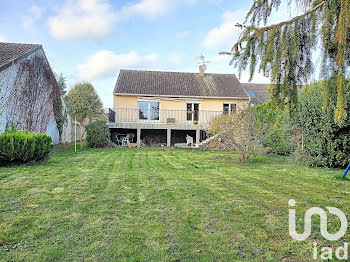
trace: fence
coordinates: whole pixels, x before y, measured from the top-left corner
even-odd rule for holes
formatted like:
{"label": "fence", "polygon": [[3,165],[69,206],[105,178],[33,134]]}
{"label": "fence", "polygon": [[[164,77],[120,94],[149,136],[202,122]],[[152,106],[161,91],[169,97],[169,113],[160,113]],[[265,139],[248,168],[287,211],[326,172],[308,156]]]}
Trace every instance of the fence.
{"label": "fence", "polygon": [[119,123],[138,123],[142,122],[149,123],[172,124],[208,124],[212,118],[213,118],[224,113],[221,111],[212,111],[200,110],[196,111],[178,110],[172,110],[150,109],[138,109],[120,108],[116,109],[109,109],[109,121]]}

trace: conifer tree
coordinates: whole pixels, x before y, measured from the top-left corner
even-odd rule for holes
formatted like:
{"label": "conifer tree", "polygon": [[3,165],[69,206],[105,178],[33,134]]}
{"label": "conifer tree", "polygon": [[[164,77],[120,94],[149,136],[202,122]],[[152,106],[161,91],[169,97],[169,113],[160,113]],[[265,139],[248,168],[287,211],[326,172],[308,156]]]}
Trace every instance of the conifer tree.
{"label": "conifer tree", "polygon": [[[250,79],[252,78],[257,69],[271,78],[271,88],[272,99],[276,105],[282,105],[287,101],[292,111],[297,101],[298,87],[307,83],[314,72],[314,66],[312,58],[313,51],[321,49],[322,63],[321,77],[323,81],[323,90],[326,94],[323,109],[327,108],[329,99],[334,93],[337,97],[337,105],[334,118],[337,124],[342,125],[346,117],[344,98],[345,87],[350,59],[350,0],[284,0],[291,4],[295,4],[302,14],[276,24],[268,24],[269,18],[273,12],[285,12],[285,10],[279,10],[282,0],[254,0],[251,8],[247,14],[245,23],[235,25],[242,28],[242,33],[230,52],[219,53],[232,55],[231,64],[238,66],[239,72],[249,67]],[[335,84],[336,90],[332,89]]]}

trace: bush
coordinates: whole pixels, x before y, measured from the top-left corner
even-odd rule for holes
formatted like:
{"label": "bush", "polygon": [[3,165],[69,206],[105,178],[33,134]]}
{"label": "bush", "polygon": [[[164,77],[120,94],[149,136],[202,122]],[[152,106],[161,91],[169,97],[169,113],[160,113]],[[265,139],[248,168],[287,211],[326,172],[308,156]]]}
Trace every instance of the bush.
{"label": "bush", "polygon": [[24,162],[31,161],[35,161],[43,159],[47,157],[53,148],[52,143],[51,137],[45,134],[38,133],[34,133],[27,131],[18,132],[14,127],[10,130],[6,130],[3,134],[0,135],[0,161],[5,162],[19,161]]}
{"label": "bush", "polygon": [[[340,167],[346,167],[350,160],[350,120],[348,115],[346,120],[342,126],[337,125],[334,120],[334,114],[336,106],[336,96],[334,95],[330,97],[327,109],[322,111],[322,106],[324,102],[324,95],[322,91],[321,82],[316,82],[308,87],[299,98],[299,102],[297,107],[297,111],[293,118],[293,124],[297,140],[298,147],[302,149],[309,159],[310,165],[315,166]],[[347,88],[345,97],[346,105],[349,105],[350,101],[350,95],[349,88]],[[347,106],[344,110],[348,111]]]}
{"label": "bush", "polygon": [[93,122],[92,122],[86,126],[86,139],[88,147],[95,148],[104,148],[109,147],[111,146],[110,133],[109,129],[106,123],[106,121],[102,120],[97,120]]}
{"label": "bush", "polygon": [[[307,87],[299,96],[297,105],[290,118],[288,108],[280,109],[276,108],[271,102],[254,107],[257,112],[258,120],[270,125],[272,131],[264,142],[264,145],[270,148],[272,152],[279,154],[291,154],[297,161],[307,163],[312,166],[337,167],[346,167],[350,161],[350,113],[341,127],[334,122],[334,114],[337,100],[335,83],[330,82],[330,89],[333,90],[330,94],[327,109],[323,108],[325,95],[322,89],[322,82],[315,82]],[[345,91],[345,111],[349,113],[350,97],[350,85]]]}
{"label": "bush", "polygon": [[281,155],[288,155],[294,151],[295,146],[291,138],[290,126],[289,119],[289,115],[288,111],[279,108],[273,105],[271,101],[264,104],[253,107],[256,110],[257,120],[270,126],[270,131],[267,135],[266,140],[263,141],[264,146],[269,148],[270,152]]}
{"label": "bush", "polygon": [[252,156],[261,153],[265,152],[262,143],[266,137],[267,129],[267,125],[261,123],[256,120],[256,111],[250,108],[236,114],[222,115],[212,119],[209,124],[208,135],[218,138],[212,141],[214,144],[209,145],[212,149],[233,150],[237,152],[239,156],[239,160],[243,162],[249,162]]}

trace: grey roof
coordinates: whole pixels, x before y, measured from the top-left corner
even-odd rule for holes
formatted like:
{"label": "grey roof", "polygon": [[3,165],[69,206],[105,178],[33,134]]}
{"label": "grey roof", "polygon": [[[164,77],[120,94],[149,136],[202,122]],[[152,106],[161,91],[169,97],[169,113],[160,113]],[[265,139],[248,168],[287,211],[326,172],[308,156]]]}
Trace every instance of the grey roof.
{"label": "grey roof", "polygon": [[119,94],[149,95],[170,96],[179,97],[183,96],[192,97],[216,97],[239,98],[249,99],[249,97],[237,78],[234,74],[216,74],[206,73],[204,77],[201,77],[199,73],[174,72],[154,71],[128,70],[120,70],[117,82],[115,86],[114,93]]}
{"label": "grey roof", "polygon": [[0,70],[4,69],[9,63],[18,61],[20,59],[36,51],[41,48],[42,48],[42,46],[37,44],[30,44],[10,43],[0,42]]}
{"label": "grey roof", "polygon": [[265,84],[249,83],[241,83],[241,84],[248,94],[250,93],[254,93],[254,94],[251,99],[251,103],[254,104],[262,104],[268,102],[270,99],[270,94],[268,91],[269,84]]}

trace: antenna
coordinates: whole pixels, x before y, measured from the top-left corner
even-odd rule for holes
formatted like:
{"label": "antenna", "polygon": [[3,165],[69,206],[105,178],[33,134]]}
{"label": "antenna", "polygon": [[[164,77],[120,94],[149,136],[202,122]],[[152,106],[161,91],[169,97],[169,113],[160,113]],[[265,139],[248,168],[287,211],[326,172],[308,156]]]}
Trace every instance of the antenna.
{"label": "antenna", "polygon": [[205,60],[205,57],[202,53],[200,56],[196,57],[197,60],[201,60],[200,61],[196,63],[199,65],[204,65],[212,62],[208,60]]}

